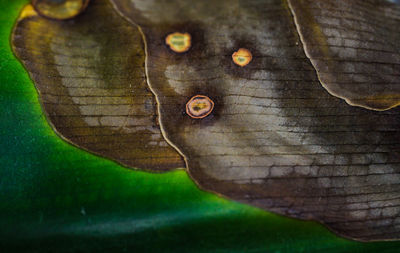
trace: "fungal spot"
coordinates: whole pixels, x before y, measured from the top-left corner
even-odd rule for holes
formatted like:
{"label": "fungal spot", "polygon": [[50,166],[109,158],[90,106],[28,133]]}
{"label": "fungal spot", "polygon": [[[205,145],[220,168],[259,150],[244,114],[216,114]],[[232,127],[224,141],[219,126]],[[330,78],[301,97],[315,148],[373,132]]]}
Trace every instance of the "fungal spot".
{"label": "fungal spot", "polygon": [[212,111],[214,107],[214,103],[209,97],[202,95],[196,95],[189,100],[186,105],[186,113],[191,117],[196,119],[200,119],[204,118],[209,115]]}
{"label": "fungal spot", "polygon": [[32,4],[37,12],[41,15],[48,18],[52,19],[63,20],[72,18],[78,15],[83,12],[86,8],[90,0],[32,0]]}
{"label": "fungal spot", "polygon": [[242,67],[247,66],[245,65],[249,64],[252,59],[252,55],[250,51],[247,49],[243,48],[239,48],[238,51],[234,52],[232,55],[233,62],[238,65]]}
{"label": "fungal spot", "polygon": [[165,41],[165,42],[170,48],[173,51],[178,53],[182,53],[188,51],[191,46],[191,35],[188,33],[182,33],[177,32],[169,34],[166,38]]}

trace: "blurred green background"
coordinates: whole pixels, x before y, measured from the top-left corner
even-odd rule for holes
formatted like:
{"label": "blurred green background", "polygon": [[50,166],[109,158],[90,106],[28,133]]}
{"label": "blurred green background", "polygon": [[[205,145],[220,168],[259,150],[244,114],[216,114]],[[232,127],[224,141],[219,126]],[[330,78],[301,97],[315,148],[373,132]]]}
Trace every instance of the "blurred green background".
{"label": "blurred green background", "polygon": [[337,237],[317,223],[299,221],[279,216],[251,207],[233,202],[199,190],[183,170],[162,174],[154,174],[126,169],[110,161],[97,157],[65,143],[52,131],[41,111],[36,91],[26,72],[13,55],[9,45],[11,30],[19,12],[27,0],[0,0],[0,252],[188,252],[344,252],[400,252],[400,242],[359,243]]}

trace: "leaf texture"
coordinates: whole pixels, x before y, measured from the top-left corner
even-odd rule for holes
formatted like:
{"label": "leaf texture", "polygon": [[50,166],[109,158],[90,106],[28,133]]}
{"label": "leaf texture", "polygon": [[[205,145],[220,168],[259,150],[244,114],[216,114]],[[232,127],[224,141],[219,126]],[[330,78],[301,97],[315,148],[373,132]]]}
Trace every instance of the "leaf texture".
{"label": "leaf texture", "polygon": [[290,5],[293,12],[298,30],[301,36],[305,51],[316,69],[322,85],[332,94],[344,99],[350,104],[376,110],[385,110],[400,105],[400,5],[392,1],[380,0],[289,0]]}
{"label": "leaf texture", "polygon": [[184,163],[180,156],[163,138],[157,122],[156,104],[155,99],[146,84],[144,64],[145,60],[144,47],[141,35],[137,28],[131,25],[118,14],[107,0],[96,0],[91,3],[86,12],[71,21],[57,21],[40,17],[30,5],[26,6],[14,29],[12,38],[13,50],[28,71],[38,91],[40,100],[49,122],[62,137],[73,144],[99,155],[109,158],[126,166],[156,171],[163,171],[183,167]]}
{"label": "leaf texture", "polygon": [[[318,220],[338,234],[360,240],[400,239],[400,147],[399,143],[400,109],[395,109],[381,112],[348,105],[345,101],[329,94],[320,84],[314,68],[304,51],[287,2],[278,0],[249,0],[245,1],[211,0],[194,1],[178,0],[169,1],[155,0],[112,0],[118,11],[142,29],[147,43],[147,69],[149,84],[157,97],[160,115],[160,123],[167,139],[184,155],[189,173],[202,189],[220,194],[235,200],[291,217]],[[185,113],[185,104],[196,95],[208,96],[215,104],[212,113],[203,119],[194,119]],[[174,53],[165,43],[165,37],[175,32],[191,35],[191,47],[186,53]],[[242,68],[232,62],[232,54],[240,48],[247,48],[252,54],[252,61]]]}

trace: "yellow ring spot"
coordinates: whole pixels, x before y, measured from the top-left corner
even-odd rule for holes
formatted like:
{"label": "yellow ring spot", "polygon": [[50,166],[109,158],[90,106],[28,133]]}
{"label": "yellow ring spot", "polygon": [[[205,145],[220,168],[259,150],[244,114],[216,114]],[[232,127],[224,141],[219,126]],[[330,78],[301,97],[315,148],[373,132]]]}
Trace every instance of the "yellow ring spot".
{"label": "yellow ring spot", "polygon": [[251,62],[252,58],[252,56],[251,52],[247,49],[243,48],[239,48],[237,51],[232,54],[232,58],[234,63],[242,67],[246,66],[247,65]]}
{"label": "yellow ring spot", "polygon": [[52,19],[63,20],[72,18],[78,15],[83,12],[86,8],[90,0],[32,0],[32,4],[37,12],[41,15],[48,18]]}
{"label": "yellow ring spot", "polygon": [[178,53],[182,53],[188,51],[191,46],[191,35],[188,33],[182,33],[177,32],[169,34],[166,38],[165,41],[165,42],[170,48],[173,51]]}
{"label": "yellow ring spot", "polygon": [[211,99],[206,96],[202,95],[196,95],[189,100],[186,105],[186,113],[191,117],[196,119],[200,119],[204,118],[209,115],[212,111],[214,107],[214,103]]}

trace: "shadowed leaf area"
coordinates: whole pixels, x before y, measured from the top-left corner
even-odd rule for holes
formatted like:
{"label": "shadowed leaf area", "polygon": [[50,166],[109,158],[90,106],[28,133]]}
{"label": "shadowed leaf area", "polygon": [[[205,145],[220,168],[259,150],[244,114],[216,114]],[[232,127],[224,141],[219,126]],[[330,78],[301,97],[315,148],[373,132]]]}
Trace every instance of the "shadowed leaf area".
{"label": "shadowed leaf area", "polygon": [[380,0],[331,0],[327,1],[321,0],[289,0],[304,47],[314,66],[324,87],[332,94],[344,99],[350,104],[377,110],[387,110],[400,104],[400,7],[398,1]]}
{"label": "shadowed leaf area", "polygon": [[14,51],[27,69],[39,93],[42,105],[48,119],[58,133],[68,141],[91,152],[109,158],[127,166],[156,171],[163,171],[183,167],[183,162],[178,153],[167,144],[162,137],[157,121],[155,99],[146,86],[144,64],[145,59],[142,39],[137,27],[132,26],[119,15],[115,11],[107,0],[98,0],[92,2],[84,13],[72,20],[56,21],[39,16],[33,9],[31,5],[27,5],[22,12],[14,30],[12,41]]}
{"label": "shadowed leaf area", "polygon": [[[349,105],[345,101],[330,94],[319,83],[315,70],[304,51],[287,1],[274,0],[210,1],[113,0],[119,12],[141,27],[145,35],[148,48],[147,63],[149,84],[159,101],[160,122],[167,139],[177,147],[186,158],[189,173],[202,189],[221,194],[232,199],[291,217],[318,220],[340,235],[360,240],[400,239],[400,144],[400,108],[379,112]],[[185,113],[185,105],[194,95],[205,95],[215,103],[212,113],[203,119],[194,119]],[[164,42],[167,35],[178,32],[191,34],[191,48],[183,53],[175,53]],[[241,48],[247,49],[252,55],[252,59],[246,66],[238,66],[232,60],[232,54]]]}

